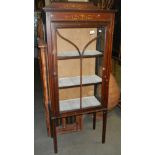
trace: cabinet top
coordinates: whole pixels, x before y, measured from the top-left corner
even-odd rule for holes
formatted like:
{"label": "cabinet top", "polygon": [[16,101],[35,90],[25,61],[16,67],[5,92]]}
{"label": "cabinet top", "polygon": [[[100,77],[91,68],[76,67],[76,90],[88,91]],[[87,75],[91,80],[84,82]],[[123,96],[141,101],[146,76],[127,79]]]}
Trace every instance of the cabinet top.
{"label": "cabinet top", "polygon": [[54,2],[49,6],[47,6],[42,9],[46,12],[55,11],[79,11],[94,12],[116,12],[116,10],[106,10],[100,9],[93,4],[94,3],[88,2]]}

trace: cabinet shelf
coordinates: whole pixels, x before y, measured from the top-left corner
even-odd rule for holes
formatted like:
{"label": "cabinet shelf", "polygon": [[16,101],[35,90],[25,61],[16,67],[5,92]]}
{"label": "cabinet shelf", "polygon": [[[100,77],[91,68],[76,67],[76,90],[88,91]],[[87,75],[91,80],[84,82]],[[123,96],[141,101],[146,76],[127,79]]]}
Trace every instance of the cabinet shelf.
{"label": "cabinet shelf", "polygon": [[[81,85],[80,84],[80,76],[74,76],[76,77],[71,77],[59,78],[59,88],[73,87]],[[95,75],[90,75],[88,76],[82,76],[82,85],[87,85],[98,84],[102,82],[102,80],[99,76]]]}
{"label": "cabinet shelf", "polygon": [[[65,111],[69,111],[73,110],[80,109],[80,98],[76,98],[74,99],[64,100],[60,100],[59,105],[61,106],[59,107],[61,112]],[[82,108],[94,107],[99,106],[102,104],[97,100],[98,99],[94,96],[91,96],[87,97],[83,97],[82,100]]]}
{"label": "cabinet shelf", "polygon": [[[62,52],[58,52],[58,54],[57,58],[60,59],[66,59],[79,58],[80,57],[78,51],[60,51]],[[99,51],[95,50],[87,50],[86,52],[85,50],[83,57],[90,57],[103,56],[103,53]]]}

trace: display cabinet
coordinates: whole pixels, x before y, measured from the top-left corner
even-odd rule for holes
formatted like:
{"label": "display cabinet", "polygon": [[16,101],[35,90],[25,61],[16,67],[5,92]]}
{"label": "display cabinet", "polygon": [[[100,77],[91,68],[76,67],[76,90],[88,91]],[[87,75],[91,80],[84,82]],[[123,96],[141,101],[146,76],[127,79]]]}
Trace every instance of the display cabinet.
{"label": "display cabinet", "polygon": [[46,86],[46,90],[44,91],[44,95],[48,104],[47,110],[49,125],[50,123],[51,137],[53,138],[55,154],[57,151],[57,130],[56,128],[58,120],[64,118],[72,116],[78,117],[88,113],[93,113],[93,127],[95,130],[96,116],[96,112],[103,111],[102,142],[103,144],[105,141],[108,97],[109,81],[111,66],[111,58],[115,11],[107,10],[101,10],[97,8],[91,3],[75,3],[71,2],[65,3],[55,2],[49,7],[45,7],[44,10],[46,20],[45,24],[46,30],[46,36],[45,40],[46,44],[42,43],[39,46],[44,53],[45,62],[46,76],[43,80]]}

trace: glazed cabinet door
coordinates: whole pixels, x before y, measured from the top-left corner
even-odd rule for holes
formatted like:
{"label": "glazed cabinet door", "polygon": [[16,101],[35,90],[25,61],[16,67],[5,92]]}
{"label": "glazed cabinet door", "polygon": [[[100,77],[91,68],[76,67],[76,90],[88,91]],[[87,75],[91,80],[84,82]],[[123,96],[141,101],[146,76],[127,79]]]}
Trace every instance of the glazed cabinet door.
{"label": "glazed cabinet door", "polygon": [[57,116],[67,113],[83,112],[84,111],[88,112],[95,109],[107,108],[109,76],[110,69],[111,49],[110,43],[112,42],[112,33],[113,23],[101,21],[101,22],[96,21],[96,22],[89,21],[85,22],[81,21],[69,21],[71,22],[53,21],[51,19],[51,14],[48,14],[46,20],[48,20],[47,25],[47,29],[48,53],[50,77],[49,79],[50,83],[50,90],[52,105],[53,114]]}

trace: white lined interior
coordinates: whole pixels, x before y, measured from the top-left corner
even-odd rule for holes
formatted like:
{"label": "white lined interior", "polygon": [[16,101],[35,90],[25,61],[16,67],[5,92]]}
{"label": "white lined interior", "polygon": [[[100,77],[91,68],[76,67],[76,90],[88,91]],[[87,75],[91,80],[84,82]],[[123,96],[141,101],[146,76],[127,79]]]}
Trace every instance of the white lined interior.
{"label": "white lined interior", "polygon": [[[59,102],[60,109],[61,113],[63,111],[68,111],[78,109],[80,109],[80,98],[74,98],[76,99],[62,100]],[[83,97],[82,100],[82,108],[93,107],[101,105],[101,103],[94,97],[96,96],[90,96],[88,97]]]}
{"label": "white lined interior", "polygon": [[[71,77],[59,78],[59,87],[65,87],[77,85],[80,85],[80,76],[74,76],[76,77]],[[90,75],[86,76],[82,76],[82,84],[88,84],[93,83],[94,84],[102,82],[102,80],[99,76],[95,75]]]}
{"label": "white lined interior", "polygon": [[[60,51],[62,52],[58,52],[58,57],[68,57],[75,56],[79,56],[79,55],[78,51]],[[89,56],[102,55],[102,53],[96,50],[87,50],[84,52],[84,56]]]}

